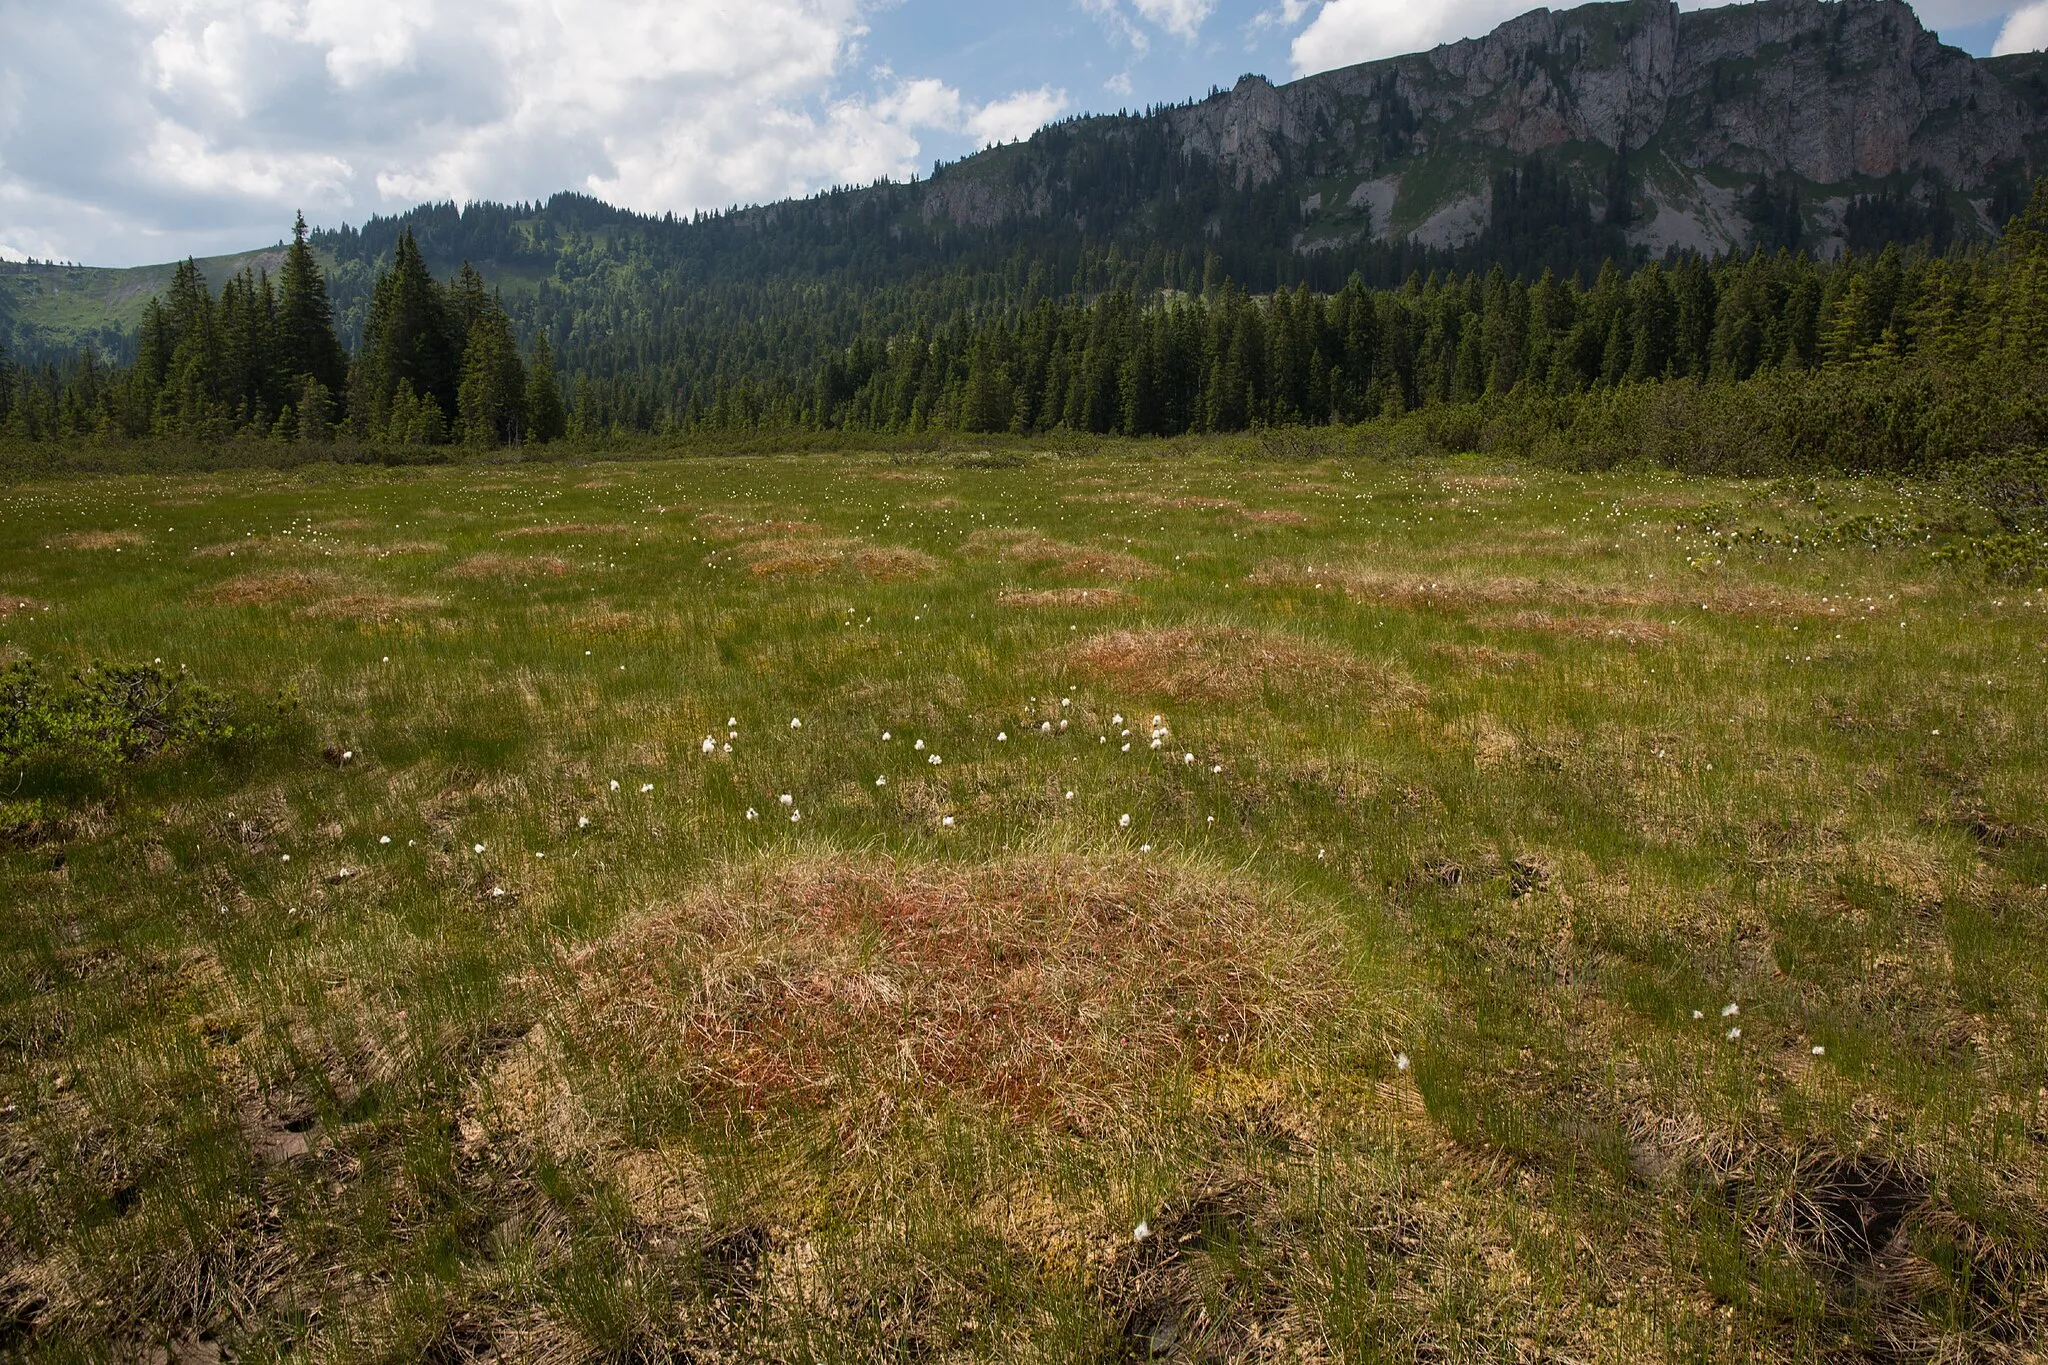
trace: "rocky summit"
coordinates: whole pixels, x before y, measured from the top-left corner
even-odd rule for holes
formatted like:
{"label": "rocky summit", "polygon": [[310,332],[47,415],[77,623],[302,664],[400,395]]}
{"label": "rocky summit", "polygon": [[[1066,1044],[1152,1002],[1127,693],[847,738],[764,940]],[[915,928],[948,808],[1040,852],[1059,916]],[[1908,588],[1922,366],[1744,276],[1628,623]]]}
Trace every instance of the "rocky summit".
{"label": "rocky summit", "polygon": [[[1856,197],[1888,187],[1923,204],[1944,200],[1966,230],[1995,234],[2001,193],[2010,198],[2040,167],[2048,101],[2041,54],[1981,60],[1940,42],[1901,0],[1774,0],[1684,13],[1668,0],[1628,0],[1561,11],[1535,10],[1480,38],[1316,75],[1280,87],[1248,75],[1227,93],[1157,114],[1182,152],[1225,167],[1239,188],[1298,186],[1301,215],[1296,248],[1314,251],[1374,239],[1453,248],[1481,237],[1493,213],[1492,177],[1534,156],[1551,160],[1586,187],[1609,221],[1626,225],[1630,242],[1657,254],[1673,246],[1713,253],[1746,248],[1758,237],[1755,204],[1762,182],[1796,202],[1811,250],[1840,246],[1843,214]],[[983,226],[1039,207],[1026,180],[994,185],[974,159],[937,178],[927,211]]]}

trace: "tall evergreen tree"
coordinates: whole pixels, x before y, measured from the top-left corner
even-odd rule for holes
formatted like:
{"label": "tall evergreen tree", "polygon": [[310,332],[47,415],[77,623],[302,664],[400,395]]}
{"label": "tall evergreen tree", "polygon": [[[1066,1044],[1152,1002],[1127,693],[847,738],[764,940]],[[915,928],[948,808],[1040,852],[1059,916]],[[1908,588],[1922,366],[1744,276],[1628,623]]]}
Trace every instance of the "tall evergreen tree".
{"label": "tall evergreen tree", "polygon": [[555,367],[553,351],[543,332],[536,337],[528,363],[525,397],[525,415],[528,439],[535,443],[545,443],[562,438],[567,432],[567,415]]}
{"label": "tall evergreen tree", "polygon": [[348,382],[348,361],[335,332],[333,309],[323,272],[308,242],[307,226],[302,214],[295,219],[293,239],[280,274],[277,312],[278,366],[286,382],[296,384],[304,376],[312,376],[332,395],[343,393]]}

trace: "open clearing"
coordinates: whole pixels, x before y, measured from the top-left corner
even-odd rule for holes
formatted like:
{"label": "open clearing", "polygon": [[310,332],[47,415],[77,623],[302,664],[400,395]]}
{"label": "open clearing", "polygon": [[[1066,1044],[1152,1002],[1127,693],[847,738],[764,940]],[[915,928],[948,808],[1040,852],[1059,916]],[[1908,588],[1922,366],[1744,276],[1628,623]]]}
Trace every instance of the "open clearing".
{"label": "open clearing", "polygon": [[286,706],[272,739],[174,752],[109,779],[0,792],[0,1355],[33,1360],[545,1361],[703,1359],[2041,1360],[2048,1318],[2048,597],[1826,533],[1846,517],[1911,518],[1913,489],[1570,475],[1472,460],[1260,466],[1210,457],[1043,456],[983,468],[866,456],[66,480],[0,489],[0,663],[165,662],[244,707]]}

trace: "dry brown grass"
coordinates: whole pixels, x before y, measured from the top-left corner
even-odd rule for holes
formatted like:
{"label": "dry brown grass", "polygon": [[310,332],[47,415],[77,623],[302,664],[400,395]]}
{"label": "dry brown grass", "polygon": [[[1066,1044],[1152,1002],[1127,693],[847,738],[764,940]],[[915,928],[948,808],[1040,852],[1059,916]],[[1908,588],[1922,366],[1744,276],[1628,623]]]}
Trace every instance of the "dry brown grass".
{"label": "dry brown grass", "polygon": [[584,523],[538,524],[509,529],[497,533],[499,538],[526,538],[568,536],[584,537],[591,536],[619,536],[640,534],[640,528],[620,523]]}
{"label": "dry brown grass", "polygon": [[971,556],[994,558],[1006,564],[1070,576],[1134,581],[1154,576],[1159,570],[1145,561],[1128,553],[1055,541],[1032,529],[998,530],[993,529],[974,532],[963,545],[963,552]]}
{"label": "dry brown grass", "polygon": [[1027,609],[1047,609],[1100,608],[1131,605],[1139,600],[1135,595],[1118,588],[1068,588],[1033,590],[1003,590],[996,595],[998,603],[1004,606]]}
{"label": "dry brown grass", "polygon": [[0,592],[0,622],[6,622],[16,615],[29,616],[48,612],[52,609],[47,602],[25,596],[7,592]]}
{"label": "dry brown grass", "polygon": [[215,604],[227,606],[254,606],[296,603],[330,596],[342,590],[344,584],[333,574],[311,572],[262,572],[238,575],[215,586],[208,595]]}
{"label": "dry brown grass", "polygon": [[1253,697],[1269,686],[1298,696],[1360,687],[1377,691],[1384,702],[1403,703],[1419,698],[1421,687],[1396,669],[1316,641],[1281,632],[1232,626],[1121,630],[1093,637],[1073,647],[1069,659],[1084,672],[1147,693],[1180,699],[1242,700]]}
{"label": "dry brown grass", "polygon": [[766,578],[799,578],[846,572],[875,581],[909,581],[936,573],[944,566],[937,558],[908,547],[874,546],[850,539],[834,538],[807,540],[781,539],[748,543],[739,552],[753,575]]}
{"label": "dry brown grass", "polygon": [[113,530],[69,533],[52,538],[47,544],[49,548],[100,551],[143,547],[150,543],[150,537],[134,530]]}
{"label": "dry brown grass", "polygon": [[513,556],[485,553],[469,557],[445,571],[453,576],[474,580],[514,581],[567,576],[572,568],[565,560],[549,556]]}
{"label": "dry brown grass", "polygon": [[749,1107],[871,1099],[877,1090],[932,1089],[980,1100],[998,1111],[1095,1129],[1142,1105],[1162,1075],[1238,1064],[1265,1051],[1297,1048],[1342,1017],[1350,998],[1336,966],[1336,930],[1329,920],[1218,867],[1168,861],[1038,854],[971,867],[914,865],[840,855],[783,858],[726,871],[679,902],[635,919],[575,963],[574,996],[562,1014],[583,1044],[685,1077],[693,1089]]}
{"label": "dry brown grass", "polygon": [[436,598],[375,592],[349,592],[311,602],[297,611],[298,616],[313,620],[343,620],[363,622],[382,622],[435,609],[440,605]]}
{"label": "dry brown grass", "polygon": [[1816,596],[1760,584],[1692,583],[1595,584],[1579,580],[1445,572],[1439,575],[1394,572],[1352,565],[1309,566],[1275,562],[1258,569],[1249,581],[1264,586],[1293,587],[1335,585],[1354,598],[1405,607],[1448,609],[1514,606],[1596,609],[1653,609],[1747,615],[1824,614],[1826,609]]}
{"label": "dry brown grass", "polygon": [[1633,618],[1598,617],[1579,614],[1558,615],[1540,611],[1525,611],[1485,619],[1486,626],[1515,632],[1560,635],[1581,639],[1625,644],[1632,647],[1656,645],[1667,642],[1677,633],[1676,628],[1662,622]]}

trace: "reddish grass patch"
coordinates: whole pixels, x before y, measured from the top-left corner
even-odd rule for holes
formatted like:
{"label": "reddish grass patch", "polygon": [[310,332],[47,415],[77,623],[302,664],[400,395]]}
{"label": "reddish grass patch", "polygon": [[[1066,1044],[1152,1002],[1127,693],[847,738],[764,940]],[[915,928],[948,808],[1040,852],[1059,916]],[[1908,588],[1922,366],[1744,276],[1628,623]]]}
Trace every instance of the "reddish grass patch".
{"label": "reddish grass patch", "polygon": [[873,546],[849,539],[830,538],[807,540],[777,540],[747,544],[738,551],[754,575],[766,578],[800,578],[847,572],[875,581],[905,581],[929,576],[943,567],[939,559],[908,547]]}
{"label": "reddish grass patch", "polygon": [[962,1093],[1019,1116],[1056,1117],[1086,1129],[1138,1103],[1161,1073],[1239,1063],[1253,1052],[1301,1043],[1344,1012],[1333,927],[1221,868],[1060,857],[1017,858],[979,867],[929,866],[832,857],[730,873],[680,903],[629,925],[578,963],[576,1026],[583,1039],[680,1072],[705,1093],[725,1095],[748,1107],[778,1102],[816,1103],[902,1085]]}
{"label": "reddish grass patch", "polygon": [[210,592],[210,599],[220,606],[254,606],[296,603],[334,595],[342,585],[333,575],[308,572],[245,573],[220,583]]}
{"label": "reddish grass patch", "polygon": [[962,547],[968,555],[996,558],[1004,563],[1067,576],[1134,580],[1152,577],[1159,571],[1146,561],[1128,553],[1058,542],[1034,530],[984,530],[972,534]]}
{"label": "reddish grass patch", "polygon": [[439,605],[437,599],[368,592],[343,593],[313,602],[299,609],[296,615],[313,620],[343,620],[365,622],[381,622],[432,609]]}
{"label": "reddish grass patch", "polygon": [[1421,696],[1420,686],[1397,670],[1325,644],[1281,632],[1234,627],[1123,630],[1096,636],[1074,647],[1069,659],[1084,672],[1142,692],[1183,700],[1199,698],[1234,700],[1252,697],[1269,687],[1297,696],[1361,687],[1378,691],[1386,703],[1405,703]]}

